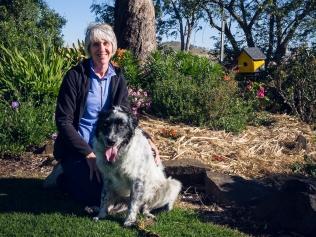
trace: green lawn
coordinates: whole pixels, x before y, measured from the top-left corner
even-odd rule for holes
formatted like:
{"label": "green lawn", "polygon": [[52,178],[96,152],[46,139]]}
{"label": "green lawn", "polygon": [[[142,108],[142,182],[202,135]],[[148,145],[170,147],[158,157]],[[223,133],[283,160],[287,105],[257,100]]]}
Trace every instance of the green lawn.
{"label": "green lawn", "polygon": [[122,215],[113,216],[108,220],[102,220],[98,222],[92,221],[91,217],[87,216],[81,207],[72,202],[68,197],[55,190],[48,191],[41,188],[41,179],[12,179],[2,178],[0,181],[0,236],[100,236],[168,236],[172,237],[193,236],[215,236],[213,237],[248,236],[243,233],[210,223],[205,223],[197,214],[190,210],[176,209],[170,212],[162,212],[157,215],[157,221],[152,225],[146,227],[146,230],[133,228],[128,228],[121,227],[124,219]]}

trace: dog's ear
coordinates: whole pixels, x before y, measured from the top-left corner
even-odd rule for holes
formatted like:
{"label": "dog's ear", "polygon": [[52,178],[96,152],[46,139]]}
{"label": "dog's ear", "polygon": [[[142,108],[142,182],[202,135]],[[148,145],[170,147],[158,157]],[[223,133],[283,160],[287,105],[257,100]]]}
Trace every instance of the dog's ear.
{"label": "dog's ear", "polygon": [[130,113],[130,116],[132,121],[132,125],[135,130],[137,126],[138,126],[139,122],[138,118],[132,113]]}
{"label": "dog's ear", "polygon": [[137,117],[131,112],[129,112],[127,113],[129,120],[128,118],[129,122],[129,123],[131,127],[133,130],[136,129],[137,125],[138,126],[139,121]]}
{"label": "dog's ear", "polygon": [[130,114],[131,112],[130,108],[126,106],[122,105],[119,106],[121,110],[125,113],[126,113]]}
{"label": "dog's ear", "polygon": [[98,117],[96,125],[96,130],[95,135],[98,137],[99,132],[104,130],[105,128],[105,121],[107,117],[108,119],[110,112],[111,114],[112,109],[111,109],[107,111],[101,111],[98,115]]}

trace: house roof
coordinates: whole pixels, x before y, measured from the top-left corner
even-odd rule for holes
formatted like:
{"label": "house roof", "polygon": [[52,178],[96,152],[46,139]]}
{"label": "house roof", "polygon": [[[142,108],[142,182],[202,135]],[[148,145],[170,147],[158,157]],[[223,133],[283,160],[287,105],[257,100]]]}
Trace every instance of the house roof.
{"label": "house roof", "polygon": [[260,49],[256,47],[250,47],[248,48],[244,48],[244,50],[243,51],[250,57],[254,60],[262,60],[266,59],[266,57]]}

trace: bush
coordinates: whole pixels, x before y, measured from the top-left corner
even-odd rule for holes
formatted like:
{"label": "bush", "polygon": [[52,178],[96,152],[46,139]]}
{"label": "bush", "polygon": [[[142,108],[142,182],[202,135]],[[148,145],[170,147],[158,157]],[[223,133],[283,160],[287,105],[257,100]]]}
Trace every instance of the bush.
{"label": "bush", "polygon": [[129,87],[136,88],[141,88],[141,72],[138,60],[136,58],[131,51],[126,50],[122,49],[118,49],[112,60],[112,63],[117,66],[121,67],[123,71],[123,73],[127,81]]}
{"label": "bush", "polygon": [[219,64],[210,62],[207,58],[195,56],[189,53],[177,52],[166,53],[157,51],[153,54],[151,59],[145,64],[146,71],[141,83],[144,88],[150,91],[152,98],[152,110],[156,115],[161,116],[176,122],[183,122],[200,126],[205,126],[216,129],[224,129],[228,131],[239,132],[244,128],[251,113],[251,106],[249,106],[238,97],[238,88],[236,83],[232,80],[228,81],[223,81],[224,72]]}
{"label": "bush", "polygon": [[272,79],[271,86],[278,95],[273,98],[276,105],[285,104],[289,108],[291,113],[295,115],[305,122],[315,122],[316,118],[316,109],[315,105],[316,97],[316,52],[304,47],[295,50],[278,68],[274,68],[271,74]]}
{"label": "bush", "polygon": [[1,98],[7,101],[17,100],[22,101],[27,101],[31,100],[40,104],[47,98],[53,98],[57,97],[60,85],[65,72],[69,69],[71,62],[70,60],[66,60],[54,47],[49,47],[44,44],[42,46],[43,50],[38,53],[30,51],[25,55],[16,48],[8,49],[1,45],[0,46],[0,98]]}
{"label": "bush", "polygon": [[0,125],[2,129],[0,131],[0,157],[9,156],[18,156],[29,147],[42,145],[47,138],[56,130],[54,120],[55,101],[46,101],[40,105],[31,101],[25,102],[19,102],[15,101],[10,104],[0,100],[0,110],[2,111],[0,114]]}

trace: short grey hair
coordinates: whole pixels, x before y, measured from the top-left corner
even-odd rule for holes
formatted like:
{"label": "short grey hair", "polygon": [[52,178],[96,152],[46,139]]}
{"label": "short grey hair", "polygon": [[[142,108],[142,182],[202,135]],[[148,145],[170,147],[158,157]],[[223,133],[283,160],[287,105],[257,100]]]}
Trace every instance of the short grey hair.
{"label": "short grey hair", "polygon": [[117,40],[114,32],[111,26],[107,24],[103,23],[91,23],[87,28],[85,36],[85,45],[84,45],[86,53],[90,56],[90,49],[91,43],[98,41],[106,40],[112,44],[113,51],[112,54],[114,55],[117,49]]}

